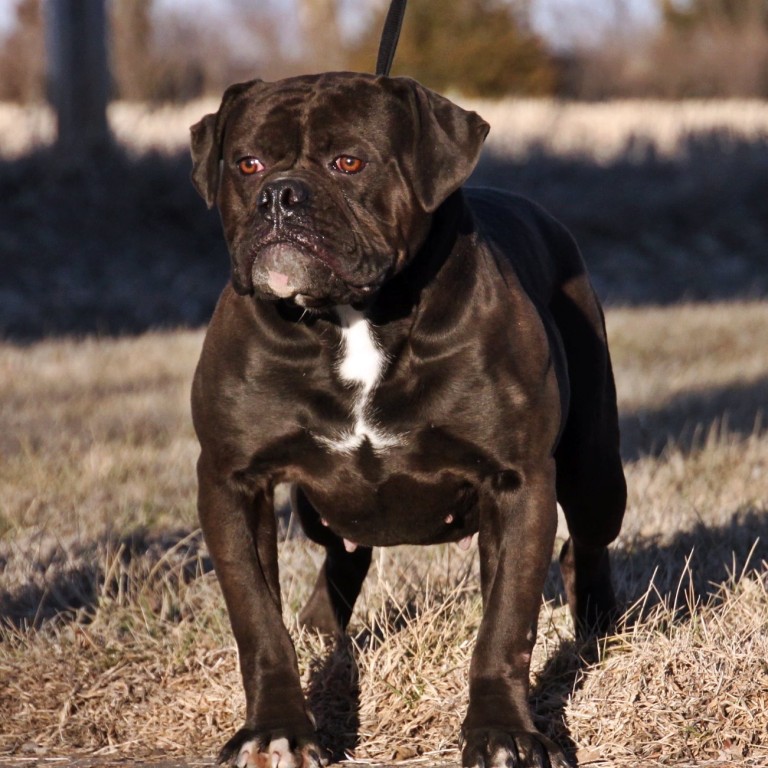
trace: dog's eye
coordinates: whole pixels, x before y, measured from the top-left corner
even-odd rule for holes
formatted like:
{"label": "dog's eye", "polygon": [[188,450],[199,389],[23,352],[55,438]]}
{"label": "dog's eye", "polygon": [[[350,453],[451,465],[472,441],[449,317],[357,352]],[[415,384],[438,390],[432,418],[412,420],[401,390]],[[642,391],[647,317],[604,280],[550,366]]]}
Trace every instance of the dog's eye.
{"label": "dog's eye", "polygon": [[237,162],[237,166],[240,172],[245,175],[251,175],[263,171],[265,167],[258,158],[251,156],[247,156],[242,158]]}
{"label": "dog's eye", "polygon": [[332,169],[347,174],[356,174],[363,170],[366,166],[366,162],[359,158],[348,155],[341,155],[335,159],[331,165]]}

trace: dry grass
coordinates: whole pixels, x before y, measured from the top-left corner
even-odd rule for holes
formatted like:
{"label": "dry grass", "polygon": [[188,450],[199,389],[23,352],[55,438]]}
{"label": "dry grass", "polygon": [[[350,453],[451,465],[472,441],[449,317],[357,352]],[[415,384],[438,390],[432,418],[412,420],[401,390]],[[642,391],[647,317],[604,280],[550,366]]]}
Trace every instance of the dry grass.
{"label": "dry grass", "polygon": [[[0,612],[7,620],[0,645],[0,756],[92,754],[138,757],[211,755],[240,721],[243,703],[233,644],[220,595],[195,524],[193,479],[196,448],[188,417],[188,386],[202,334],[179,332],[117,340],[47,341],[25,347],[0,345]],[[617,587],[630,609],[623,630],[598,648],[575,646],[554,567],[546,591],[534,664],[532,698],[540,724],[585,765],[766,765],[768,754],[768,438],[758,421],[768,401],[768,307],[754,303],[613,310],[608,315],[621,402],[630,495],[628,520],[615,552]],[[456,759],[456,736],[466,698],[466,673],[480,611],[475,555],[452,547],[379,549],[353,623],[350,642],[334,649],[298,631],[293,616],[307,595],[321,554],[301,540],[284,541],[281,558],[286,618],[296,637],[306,687],[327,747],[366,760]]]}
{"label": "dry grass", "polygon": [[[764,141],[768,136],[768,103],[758,100],[692,100],[677,102],[633,99],[594,103],[573,102],[543,99],[469,100],[454,93],[453,100],[478,112],[493,125],[487,144],[492,151],[515,157],[525,156],[536,150],[564,157],[588,158],[599,163],[607,163],[625,156],[629,146],[642,158],[648,150],[665,157],[678,155],[692,137],[719,134],[737,141]],[[109,106],[110,125],[121,145],[140,152],[152,149],[169,153],[188,150],[188,128],[205,114],[218,109],[218,100],[207,98],[177,106],[116,102]],[[53,140],[54,133],[53,115],[47,108],[0,104],[0,157],[14,157]]]}
{"label": "dry grass", "polygon": [[709,761],[730,765],[764,765],[768,757],[765,726],[768,721],[768,637],[766,621],[768,614],[768,585],[764,576],[736,579],[723,585],[718,593],[702,605],[692,590],[685,603],[660,606],[623,634],[610,640],[597,667],[584,673],[583,686],[566,718],[573,733],[588,732],[594,745],[585,749],[612,765],[654,760],[666,765],[694,764]]}
{"label": "dry grass", "polygon": [[500,154],[522,157],[536,151],[563,157],[588,158],[599,164],[609,163],[628,155],[641,159],[650,151],[661,157],[673,157],[684,151],[691,138],[719,134],[734,140],[755,141],[768,138],[768,103],[756,100],[726,100],[669,102],[646,100],[622,100],[599,103],[565,102],[542,99],[522,99],[518,100],[472,102],[467,105],[478,112],[493,126],[488,140],[490,149]]}
{"label": "dry grass", "polygon": [[[0,757],[33,759],[40,755],[99,754],[125,758],[212,755],[241,719],[243,703],[234,647],[223,604],[196,525],[194,467],[197,449],[188,416],[188,390],[202,335],[187,331],[130,338],[45,341],[27,346],[0,343],[0,622]],[[534,663],[532,698],[540,724],[585,765],[765,766],[768,762],[768,440],[764,427],[768,395],[768,304],[751,302],[610,310],[607,317],[617,375],[631,504],[615,557],[617,586],[629,610],[622,630],[599,647],[574,645],[555,565],[546,589]],[[741,255],[745,274],[760,289],[765,237],[759,216],[768,126],[768,106],[758,102],[565,104],[543,101],[469,103],[494,124],[489,141],[501,179],[522,179],[523,191],[540,196],[575,227],[606,294],[625,298],[644,280],[657,298],[668,283],[683,282],[670,296],[688,295],[699,274],[708,288],[692,295],[732,295],[726,287]],[[365,760],[456,759],[456,734],[466,702],[466,673],[481,610],[475,555],[449,547],[378,550],[346,644],[332,649],[297,630],[294,617],[310,588],[322,554],[298,539],[280,545],[286,619],[296,638],[306,688],[327,748]],[[113,254],[94,298],[125,316],[136,303],[143,329],[216,282],[205,270],[191,278],[188,251],[221,236],[189,222],[198,215],[175,181],[161,182],[165,167],[142,154],[132,177],[140,189],[115,202],[112,181],[80,198],[66,177],[38,200],[27,181],[39,166],[11,162],[9,222],[31,222],[27,228],[3,227],[0,244],[18,263],[53,276],[65,253],[89,246],[98,265]],[[217,104],[208,100],[172,110],[117,103],[110,108],[114,131],[123,144],[135,152],[186,153],[188,126]],[[54,283],[52,306],[37,288],[0,294],[29,327],[31,306],[41,329],[56,312],[61,326],[64,309],[81,299],[89,323],[102,310],[81,295],[94,268],[76,266],[73,279]],[[0,156],[8,159],[50,141],[53,125],[47,111],[1,107]],[[62,198],[74,197],[61,219],[104,223],[105,237],[40,226]],[[677,158],[712,134],[721,142],[714,154],[642,168],[648,157]],[[183,253],[182,283],[151,269]],[[112,251],[116,223],[139,233],[126,251]],[[734,210],[702,194],[727,183]],[[158,235],[174,223],[188,238],[165,247]],[[754,152],[728,154],[728,140],[754,145]],[[7,284],[34,282],[24,270]],[[555,159],[542,167],[537,152]]]}

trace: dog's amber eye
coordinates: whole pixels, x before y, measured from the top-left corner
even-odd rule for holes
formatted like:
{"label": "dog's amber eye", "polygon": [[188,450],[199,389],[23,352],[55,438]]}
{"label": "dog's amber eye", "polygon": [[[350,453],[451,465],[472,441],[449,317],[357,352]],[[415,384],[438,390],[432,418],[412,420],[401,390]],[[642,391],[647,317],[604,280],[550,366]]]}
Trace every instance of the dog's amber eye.
{"label": "dog's amber eye", "polygon": [[335,170],[347,174],[354,174],[358,173],[364,169],[366,165],[365,161],[353,156],[347,155],[341,155],[334,160],[331,167]]}
{"label": "dog's amber eye", "polygon": [[245,175],[251,175],[263,171],[265,167],[258,158],[251,156],[247,156],[240,159],[237,164],[239,171]]}

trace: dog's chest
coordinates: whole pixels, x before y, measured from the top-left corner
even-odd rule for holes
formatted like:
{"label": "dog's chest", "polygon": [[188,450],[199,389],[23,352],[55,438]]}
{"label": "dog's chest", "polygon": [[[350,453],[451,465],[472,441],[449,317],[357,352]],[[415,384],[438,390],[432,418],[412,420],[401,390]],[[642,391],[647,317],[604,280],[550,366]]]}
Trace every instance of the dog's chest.
{"label": "dog's chest", "polygon": [[315,437],[322,447],[333,453],[351,454],[367,443],[377,453],[403,444],[403,437],[388,430],[381,424],[381,414],[377,414],[372,404],[375,392],[385,373],[388,362],[387,357],[377,340],[371,323],[361,312],[345,306],[336,309],[339,318],[341,339],[333,368],[333,375],[343,387],[351,389],[352,397],[348,423],[341,429],[335,429],[326,434],[320,434]]}
{"label": "dog's chest", "polygon": [[[396,372],[398,360],[390,360],[377,339],[378,330],[360,313],[347,307],[338,309],[339,331],[328,370],[334,391],[343,394],[345,418],[316,419],[310,430],[315,448],[301,458],[306,464],[296,478],[323,521],[338,535],[352,542],[374,546],[459,540],[476,530],[480,475],[486,470],[480,450],[473,450],[468,441],[439,426],[447,421],[446,411],[430,410],[428,394],[414,396],[412,389],[420,393],[422,388],[414,385],[419,373],[407,362],[408,376]],[[446,370],[443,381],[451,377]]]}

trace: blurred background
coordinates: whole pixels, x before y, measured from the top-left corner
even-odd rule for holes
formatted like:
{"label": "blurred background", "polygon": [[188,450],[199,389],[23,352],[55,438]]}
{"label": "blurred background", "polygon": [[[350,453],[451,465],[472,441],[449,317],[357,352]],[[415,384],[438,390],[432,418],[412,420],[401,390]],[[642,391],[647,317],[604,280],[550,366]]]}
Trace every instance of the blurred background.
{"label": "blurred background", "polygon": [[[616,305],[763,296],[768,290],[768,1],[754,0],[410,0],[392,74],[406,74],[478,111],[492,123],[491,136],[474,181],[507,187],[540,200],[576,232],[604,301]],[[205,324],[227,275],[227,260],[216,215],[207,211],[188,183],[188,126],[216,107],[222,90],[232,82],[259,77],[271,80],[313,70],[372,70],[387,3],[383,0],[0,0],[0,313],[0,334],[15,340],[54,334],[138,332],[149,328]]]}
{"label": "blurred background", "polygon": [[[433,89],[483,97],[534,96],[586,99],[659,97],[667,99],[733,97],[764,98],[768,95],[768,3],[761,0],[443,0],[411,0],[393,73],[411,75]],[[382,0],[106,0],[111,99],[177,103],[207,95],[218,95],[231,82],[257,77],[275,79],[305,72],[336,69],[371,70],[388,1]],[[21,103],[43,102],[47,96],[44,0],[0,0],[0,100]]]}

